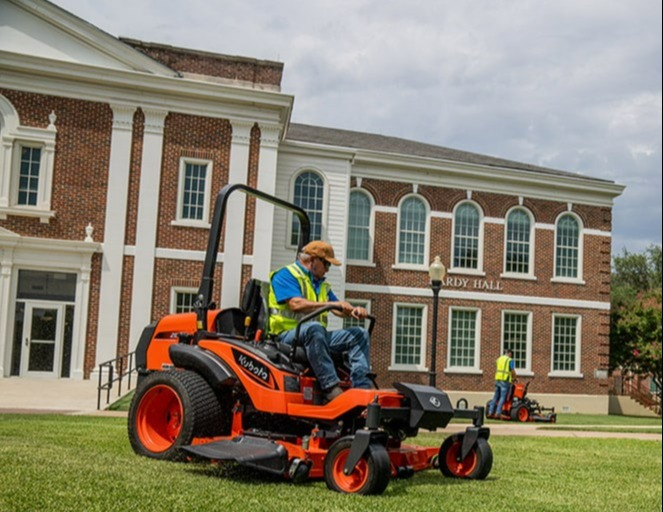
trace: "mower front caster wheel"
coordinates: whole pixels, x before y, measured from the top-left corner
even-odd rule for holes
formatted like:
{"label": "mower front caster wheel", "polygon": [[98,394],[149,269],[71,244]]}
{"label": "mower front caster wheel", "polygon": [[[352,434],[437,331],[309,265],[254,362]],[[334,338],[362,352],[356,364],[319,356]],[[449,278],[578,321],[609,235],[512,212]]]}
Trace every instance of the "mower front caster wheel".
{"label": "mower front caster wheel", "polygon": [[375,495],[382,494],[388,485],[391,475],[391,464],[389,456],[385,447],[377,443],[370,443],[366,452],[359,461],[353,471],[349,475],[344,474],[344,467],[350,453],[353,437],[349,436],[337,440],[330,448],[325,459],[324,468],[324,476],[328,488],[338,492],[350,494]]}
{"label": "mower front caster wheel", "polygon": [[462,445],[464,434],[455,434],[445,439],[441,446],[438,459],[439,463],[439,468],[443,475],[447,477],[484,480],[492,469],[493,457],[492,449],[486,440],[482,438],[478,438],[475,444],[464,459],[460,460]]}

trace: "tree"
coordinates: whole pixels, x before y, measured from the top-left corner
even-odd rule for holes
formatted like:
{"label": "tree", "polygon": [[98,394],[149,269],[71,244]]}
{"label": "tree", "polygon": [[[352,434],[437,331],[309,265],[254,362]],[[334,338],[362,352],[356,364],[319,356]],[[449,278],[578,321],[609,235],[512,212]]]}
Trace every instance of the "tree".
{"label": "tree", "polygon": [[622,255],[613,258],[610,352],[610,370],[620,368],[635,375],[650,376],[657,385],[660,400],[663,363],[661,348],[662,297],[661,286],[661,246],[651,246],[642,254],[631,254],[624,250]]}

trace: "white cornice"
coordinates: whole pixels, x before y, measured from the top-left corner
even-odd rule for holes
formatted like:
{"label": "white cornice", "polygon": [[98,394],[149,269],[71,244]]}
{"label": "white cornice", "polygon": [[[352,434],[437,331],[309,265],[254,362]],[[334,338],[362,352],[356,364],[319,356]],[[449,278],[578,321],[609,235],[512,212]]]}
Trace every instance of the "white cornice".
{"label": "white cornice", "polygon": [[317,156],[347,160],[351,161],[355,158],[356,150],[349,148],[320,144],[289,140],[285,140],[283,144],[280,145],[280,153],[290,153],[311,156]]}
{"label": "white cornice", "polygon": [[228,85],[155,75],[138,72],[83,65],[0,51],[0,86],[14,89],[99,102],[143,106],[196,115],[251,121],[284,123],[288,121],[294,100],[293,96],[278,92],[250,89]]}

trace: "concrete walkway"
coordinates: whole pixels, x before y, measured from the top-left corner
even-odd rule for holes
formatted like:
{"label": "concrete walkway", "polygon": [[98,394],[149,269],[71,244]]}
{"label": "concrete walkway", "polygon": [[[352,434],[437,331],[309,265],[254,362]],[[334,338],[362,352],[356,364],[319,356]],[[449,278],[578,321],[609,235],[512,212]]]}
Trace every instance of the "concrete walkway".
{"label": "concrete walkway", "polygon": [[[92,380],[50,379],[11,378],[0,378],[0,413],[17,412],[40,412],[44,413],[53,412],[65,414],[97,414],[97,382]],[[102,409],[106,404],[106,396],[105,391],[102,395]],[[111,402],[118,397],[116,392],[111,398]]]}
{"label": "concrete walkway", "polygon": [[[126,416],[126,412],[97,411],[97,382],[89,380],[80,381],[65,379],[52,380],[20,378],[0,378],[0,413],[55,413],[77,415],[101,415]],[[648,433],[631,433],[563,430],[558,426],[559,430],[550,429],[551,424],[502,422],[489,421],[487,425],[490,429],[492,436],[512,435],[521,436],[572,437],[579,438],[589,437],[596,438],[628,438],[661,441],[663,435]],[[453,423],[441,431],[448,434],[465,430],[467,424]],[[106,407],[106,395],[104,391],[101,398],[101,407]],[[110,397],[111,404],[117,397],[117,389]],[[628,426],[630,430],[652,428]],[[600,426],[604,428],[618,428],[618,426]]]}

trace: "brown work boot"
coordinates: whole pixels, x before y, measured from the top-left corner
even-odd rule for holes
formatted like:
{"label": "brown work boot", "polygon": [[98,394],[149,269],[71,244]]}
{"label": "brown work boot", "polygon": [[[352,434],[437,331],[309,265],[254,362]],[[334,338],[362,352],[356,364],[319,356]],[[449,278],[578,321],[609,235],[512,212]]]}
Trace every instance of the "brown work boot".
{"label": "brown work boot", "polygon": [[324,391],[324,399],[325,403],[329,403],[330,402],[339,396],[343,393],[343,390],[337,385],[334,386]]}

